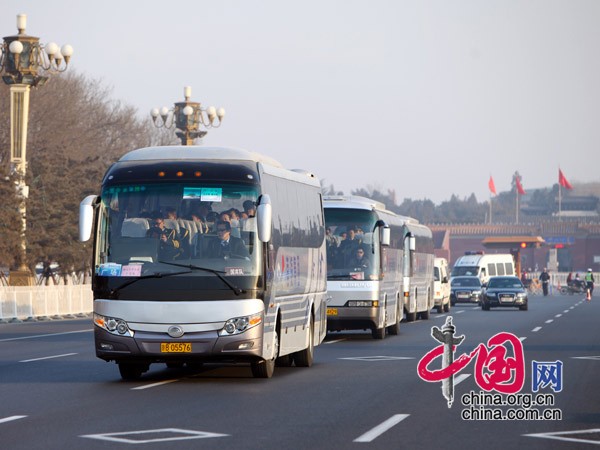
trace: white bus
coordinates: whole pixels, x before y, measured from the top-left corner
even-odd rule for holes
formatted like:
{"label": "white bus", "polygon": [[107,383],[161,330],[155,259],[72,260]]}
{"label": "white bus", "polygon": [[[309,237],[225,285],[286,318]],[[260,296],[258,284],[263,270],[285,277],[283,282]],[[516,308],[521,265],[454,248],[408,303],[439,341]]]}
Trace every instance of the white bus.
{"label": "white bus", "polygon": [[387,210],[383,203],[357,196],[326,196],[324,204],[327,241],[328,291],[329,299],[327,307],[328,330],[335,331],[346,329],[371,329],[374,339],[384,339],[387,330],[392,335],[399,334],[399,325],[405,312],[408,321],[414,321],[419,314],[423,319],[428,319],[430,310],[433,306],[433,270],[434,254],[432,234],[428,228],[420,224],[414,219],[397,215]]}
{"label": "white bus", "polygon": [[[103,360],[117,362],[122,379],[137,379],[154,363],[165,363],[170,367],[216,362],[249,363],[255,378],[270,378],[276,365],[312,366],[314,348],[326,336],[326,258],[324,221],[319,180],[312,174],[287,170],[270,158],[243,150],[189,146],[140,148],[125,155],[106,172],[100,194],[86,197],[80,205],[80,239],[86,242],[93,234],[93,260],[94,326],[96,355]],[[242,214],[244,204],[256,207],[255,217]],[[232,216],[227,224],[216,216],[226,211]],[[167,230],[157,231],[153,226],[162,224]],[[231,236],[226,246],[221,237]]]}

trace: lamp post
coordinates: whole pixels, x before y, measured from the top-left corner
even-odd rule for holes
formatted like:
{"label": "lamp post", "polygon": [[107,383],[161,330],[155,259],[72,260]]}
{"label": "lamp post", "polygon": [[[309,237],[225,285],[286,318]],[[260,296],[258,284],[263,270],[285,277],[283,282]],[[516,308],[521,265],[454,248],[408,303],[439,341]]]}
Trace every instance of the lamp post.
{"label": "lamp post", "polygon": [[17,19],[18,35],[4,37],[0,52],[0,70],[3,82],[10,86],[11,156],[10,155],[11,171],[17,178],[16,184],[19,197],[19,210],[21,217],[20,250],[18,257],[18,270],[11,271],[9,280],[11,285],[29,285],[34,282],[27,264],[26,252],[27,248],[26,235],[26,201],[29,192],[25,179],[27,167],[26,148],[28,122],[29,96],[31,87],[43,86],[49,78],[45,75],[66,71],[73,49],[70,45],[64,45],[61,49],[56,43],[40,44],[38,37],[30,36],[25,33],[27,19],[25,14],[18,14]]}
{"label": "lamp post", "polygon": [[187,86],[183,88],[185,101],[176,103],[172,109],[165,107],[151,109],[151,115],[154,125],[158,128],[177,128],[176,134],[181,141],[182,145],[193,145],[194,140],[201,138],[208,132],[200,129],[200,124],[205,128],[216,128],[220,126],[225,115],[224,108],[216,109],[213,105],[206,108],[202,108],[200,103],[190,101],[191,95],[191,87]]}

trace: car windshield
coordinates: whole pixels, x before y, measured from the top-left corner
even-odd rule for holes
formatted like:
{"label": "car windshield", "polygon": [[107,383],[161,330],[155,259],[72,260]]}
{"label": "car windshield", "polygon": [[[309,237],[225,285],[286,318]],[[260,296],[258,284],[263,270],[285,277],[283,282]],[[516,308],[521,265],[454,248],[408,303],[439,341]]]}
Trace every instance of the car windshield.
{"label": "car windshield", "polygon": [[480,281],[478,278],[472,277],[474,278],[459,278],[453,279],[451,283],[452,287],[479,287],[481,286]]}
{"label": "car windshield", "polygon": [[488,289],[493,288],[524,288],[520,280],[516,278],[491,278],[488,283]]}

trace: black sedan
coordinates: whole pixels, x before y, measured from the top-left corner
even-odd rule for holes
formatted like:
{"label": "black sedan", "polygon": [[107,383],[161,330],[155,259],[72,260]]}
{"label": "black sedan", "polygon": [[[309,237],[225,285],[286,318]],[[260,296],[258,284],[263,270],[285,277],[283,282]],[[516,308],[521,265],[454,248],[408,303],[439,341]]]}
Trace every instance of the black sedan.
{"label": "black sedan", "polygon": [[462,302],[479,304],[481,299],[482,287],[479,277],[475,276],[456,276],[451,279],[451,293],[450,297],[451,305],[453,306],[457,303]]}
{"label": "black sedan", "polygon": [[490,278],[483,292],[481,305],[483,310],[490,310],[491,307],[517,307],[521,310],[528,310],[528,299],[527,292],[523,284],[519,278],[514,276],[496,276]]}

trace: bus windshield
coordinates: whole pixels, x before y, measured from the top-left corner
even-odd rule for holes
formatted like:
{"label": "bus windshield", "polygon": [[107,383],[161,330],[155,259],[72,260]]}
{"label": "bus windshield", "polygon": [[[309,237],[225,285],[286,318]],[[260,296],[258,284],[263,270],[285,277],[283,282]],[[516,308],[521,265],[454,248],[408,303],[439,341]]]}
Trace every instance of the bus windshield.
{"label": "bus windshield", "polygon": [[173,183],[137,183],[104,186],[102,193],[95,266],[97,275],[109,277],[148,277],[169,275],[191,277],[257,276],[261,267],[260,246],[256,239],[255,208],[258,192],[257,186],[248,184],[219,182],[207,182],[203,184]]}
{"label": "bus windshield", "polygon": [[365,210],[334,208],[326,208],[325,213],[327,248],[328,280],[358,279],[363,280],[374,280],[379,279],[379,262],[380,254],[378,246],[374,241],[378,236],[373,231],[377,218],[373,212]]}

